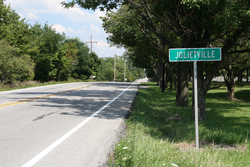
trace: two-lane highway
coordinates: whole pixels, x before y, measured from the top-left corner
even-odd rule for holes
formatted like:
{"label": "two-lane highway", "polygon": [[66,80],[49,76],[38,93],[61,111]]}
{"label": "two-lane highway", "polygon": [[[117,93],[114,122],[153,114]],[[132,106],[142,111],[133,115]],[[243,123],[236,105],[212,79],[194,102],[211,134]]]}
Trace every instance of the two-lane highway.
{"label": "two-lane highway", "polygon": [[140,82],[132,83],[78,83],[62,84],[23,89],[3,92],[0,92],[0,166],[7,167],[29,166],[50,167],[63,167],[104,166],[108,159],[108,155],[112,149],[115,143],[119,140],[119,136],[124,127],[124,118],[136,94]]}

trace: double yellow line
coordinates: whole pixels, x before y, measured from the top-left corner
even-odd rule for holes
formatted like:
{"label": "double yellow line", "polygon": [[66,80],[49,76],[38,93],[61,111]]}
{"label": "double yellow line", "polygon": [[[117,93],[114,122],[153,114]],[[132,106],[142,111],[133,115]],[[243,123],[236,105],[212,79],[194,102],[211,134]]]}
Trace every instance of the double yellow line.
{"label": "double yellow line", "polygon": [[88,85],[81,87],[73,89],[72,89],[65,91],[60,92],[52,94],[45,95],[32,98],[28,99],[21,100],[7,103],[1,104],[0,103],[0,108],[2,108],[15,105],[28,102],[34,101],[40,99],[42,99],[58,95],[70,92],[79,90],[93,85],[97,85],[95,84],[90,84],[92,85]]}

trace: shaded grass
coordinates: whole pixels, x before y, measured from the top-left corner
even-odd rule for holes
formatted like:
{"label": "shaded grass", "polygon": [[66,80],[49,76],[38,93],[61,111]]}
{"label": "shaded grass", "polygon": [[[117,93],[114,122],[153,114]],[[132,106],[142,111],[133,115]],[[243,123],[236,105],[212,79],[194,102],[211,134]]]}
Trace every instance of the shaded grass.
{"label": "shaded grass", "polygon": [[[199,134],[200,142],[206,145],[202,145],[203,149],[199,152],[190,149],[183,152],[176,148],[173,144],[186,143],[192,145],[195,141],[195,127],[194,122],[191,118],[191,107],[183,108],[174,106],[175,102],[175,92],[171,93],[168,92],[162,93],[155,83],[147,83],[151,89],[140,89],[138,95],[133,112],[127,122],[128,129],[125,137],[121,141],[115,149],[115,160],[110,162],[110,166],[172,166],[172,163],[182,166],[247,166],[250,164],[249,143],[247,134],[250,129],[250,103],[230,101],[226,100],[226,87],[222,87],[218,89],[210,90],[207,96],[207,104],[206,102],[208,120],[199,122]],[[219,149],[211,147],[205,147],[208,143],[221,144],[230,146],[242,145],[241,149]],[[178,114],[182,117],[183,121],[179,122],[165,121],[166,118],[174,115]],[[236,93],[239,97],[249,91],[249,87],[236,87]],[[189,100],[191,103],[192,92],[189,92]],[[127,147],[127,149],[122,149]]]}

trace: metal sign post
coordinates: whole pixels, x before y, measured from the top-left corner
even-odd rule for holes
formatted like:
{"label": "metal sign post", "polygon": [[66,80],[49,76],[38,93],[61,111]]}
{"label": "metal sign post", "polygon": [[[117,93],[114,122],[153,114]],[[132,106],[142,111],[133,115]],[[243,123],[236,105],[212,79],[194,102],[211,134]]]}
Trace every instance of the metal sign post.
{"label": "metal sign post", "polygon": [[169,61],[172,62],[178,62],[193,61],[194,75],[194,81],[193,79],[194,85],[194,95],[195,101],[194,99],[195,107],[195,123],[196,143],[196,149],[198,152],[199,148],[199,140],[198,121],[198,96],[197,76],[197,61],[220,61],[221,59],[221,48],[176,48],[174,49],[169,49]]}
{"label": "metal sign post", "polygon": [[194,67],[193,66],[194,70],[194,93],[195,103],[194,101],[195,105],[195,125],[196,141],[196,149],[198,152],[199,148],[199,138],[198,123],[198,93],[197,78],[197,61],[194,61],[193,65]]}

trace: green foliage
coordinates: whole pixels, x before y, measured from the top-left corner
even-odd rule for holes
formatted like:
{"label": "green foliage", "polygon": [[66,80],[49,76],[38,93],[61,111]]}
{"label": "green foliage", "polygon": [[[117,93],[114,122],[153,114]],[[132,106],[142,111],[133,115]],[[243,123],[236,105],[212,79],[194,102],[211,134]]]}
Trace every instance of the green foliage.
{"label": "green foliage", "polygon": [[1,40],[0,43],[0,51],[1,49],[0,56],[0,78],[2,82],[8,82],[12,83],[16,81],[20,81],[29,80],[33,79],[34,75],[33,71],[34,67],[34,62],[30,58],[30,56],[22,53],[21,49],[15,47],[10,45],[9,42],[5,41],[6,40]]}
{"label": "green foliage", "polygon": [[100,63],[101,63],[98,69],[98,73],[97,80],[102,81],[112,81],[114,78],[114,59],[110,57],[106,58],[102,58],[100,59]]}
{"label": "green foliage", "polygon": [[[136,67],[132,65],[132,60],[130,59],[126,59],[126,67],[125,66],[125,61],[123,57],[116,56],[116,61],[115,71],[116,77],[115,81],[122,82],[124,81],[124,73],[125,67],[126,69],[126,74],[125,79],[126,77],[127,81],[133,81],[139,78],[141,78],[145,77],[145,73],[143,69],[139,68]],[[109,81],[113,81],[114,79],[114,58],[110,57],[106,58],[101,58],[101,63],[98,70],[97,80]]]}
{"label": "green foliage", "polygon": [[82,42],[81,42],[79,38],[70,38],[65,40],[65,43],[72,42],[76,43],[77,50],[78,50],[74,64],[72,67],[72,77],[81,79],[85,80],[89,78],[92,74],[92,76],[96,76],[98,73],[98,68],[100,64],[100,60],[101,61],[96,54],[96,53],[93,52],[89,53],[89,49],[90,50],[87,46],[87,45]]}
{"label": "green foliage", "polygon": [[99,67],[98,72],[97,80],[102,81],[112,81],[114,78],[114,59],[110,57],[106,58],[101,58],[101,63]]}
{"label": "green foliage", "polygon": [[65,7],[67,8],[72,7],[77,4],[78,5],[82,7],[82,8],[95,10],[96,9],[99,7],[100,10],[103,11],[106,9],[109,10],[113,9],[117,7],[119,3],[124,2],[121,0],[91,0],[72,0],[74,1],[67,2],[63,1],[61,4]]}
{"label": "green foliage", "polygon": [[30,26],[26,23],[25,24],[25,19],[22,19],[21,21],[20,17],[15,11],[11,10],[10,6],[4,5],[5,4],[0,4],[0,40],[3,39],[4,39],[9,42],[11,46],[14,46],[20,48],[22,52],[25,52],[27,48],[27,45],[29,41],[28,35],[29,31],[28,27]]}
{"label": "green foliage", "polygon": [[34,71],[33,73],[34,65],[33,60],[31,60],[28,52],[27,51],[29,40],[29,35],[28,37],[29,29],[28,29],[29,25],[25,23],[25,19],[21,20],[19,15],[15,11],[11,10],[10,6],[5,5],[2,3],[0,3],[0,27],[1,53],[1,71],[0,73],[1,81],[13,83],[13,82],[18,81],[31,80],[34,76]]}
{"label": "green foliage", "polygon": [[[89,48],[82,42],[81,42],[79,38],[68,38],[70,39],[66,39],[64,43],[72,42],[76,43],[76,47],[78,51],[77,54],[77,56],[75,60],[71,70],[72,70],[72,77],[82,79],[87,79],[86,73],[88,66],[88,58]],[[80,77],[84,75],[86,77]]]}
{"label": "green foliage", "polygon": [[[123,6],[115,12],[109,12],[103,20],[105,31],[111,34],[108,39],[115,44],[133,48],[134,54],[131,54],[135,60],[140,60],[140,64],[152,64],[152,60],[156,62],[160,60],[168,63],[168,56],[167,52],[168,48],[190,48],[213,47],[222,47],[222,62],[198,62],[198,89],[203,92],[199,96],[200,102],[198,106],[203,119],[206,119],[206,104],[206,93],[210,87],[211,81],[223,63],[229,58],[235,64],[235,60],[230,54],[233,49],[237,47],[237,41],[241,38],[244,33],[246,38],[249,32],[250,22],[250,14],[249,10],[250,2],[238,0],[240,1],[215,0],[211,1],[207,0],[188,0],[176,1],[172,0],[164,1],[143,1],[137,0],[133,1],[127,0],[128,4]],[[188,74],[187,64],[179,62],[178,67],[177,84],[176,89],[178,89],[176,97],[176,105],[181,106],[188,106],[188,101],[186,101],[188,94],[186,85]],[[246,50],[240,49],[240,53],[249,52],[249,46]],[[156,77],[159,81],[161,77]],[[149,61],[142,61],[144,59]]]}
{"label": "green foliage", "polygon": [[89,64],[88,66],[90,70],[89,69],[89,74],[93,76],[97,76],[98,72],[98,68],[101,62],[101,61],[96,54],[97,53],[91,52],[89,55]]}
{"label": "green foliage", "polygon": [[133,151],[132,145],[133,146],[130,142],[130,141],[125,140],[121,140],[116,146],[114,151],[115,153],[115,160],[109,162],[109,166],[123,166],[121,167],[129,166],[133,166],[132,160],[137,157],[133,157],[132,155],[133,155],[132,151]]}
{"label": "green foliage", "polygon": [[97,55],[93,52],[89,54],[89,48],[78,38],[72,38],[66,39],[65,35],[58,33],[50,26],[46,23],[42,26],[38,23],[37,23],[30,27],[26,24],[25,19],[20,20],[20,16],[9,7],[0,2],[0,40],[4,45],[2,46],[4,51],[1,55],[1,80],[5,82],[12,82],[15,80],[22,80],[33,79],[43,82],[53,80],[67,80],[73,77],[77,79],[88,79],[91,75],[95,76],[98,75],[98,66],[100,65],[100,61]]}
{"label": "green foliage", "polygon": [[128,6],[123,6],[116,12],[112,12],[106,13],[106,16],[101,18],[103,22],[102,26],[107,33],[112,34],[106,39],[113,45],[119,47],[123,46],[123,47],[127,48],[127,56],[135,62],[138,62],[133,65],[141,68],[145,68],[153,63],[159,56],[159,50],[162,50],[157,43],[155,43],[156,40],[159,41],[155,34],[142,27],[146,27],[142,23],[138,22],[137,17],[138,19],[138,15],[134,10],[130,10]]}
{"label": "green foliage", "polygon": [[68,80],[68,79],[71,75],[71,70],[73,65],[77,58],[77,54],[78,50],[77,51],[76,43],[71,42],[67,42],[69,43],[66,43],[62,46],[61,46],[56,54],[56,60],[54,63],[54,68],[50,74],[51,78],[53,75],[54,78],[51,79],[54,79],[59,81],[64,80]]}
{"label": "green foliage", "polygon": [[55,75],[57,74],[57,69],[53,67],[55,67],[55,62],[57,62],[57,52],[59,51],[60,43],[64,40],[64,36],[58,33],[56,33],[54,29],[46,23],[43,27],[37,23],[38,24],[36,24],[30,28],[30,33],[31,47],[29,51],[29,53],[36,64],[35,69],[35,80],[46,81],[53,79],[55,79]]}
{"label": "green foliage", "polygon": [[112,34],[107,38],[109,42],[119,47],[119,46],[123,46],[128,47],[128,46],[132,47],[137,46],[141,41],[142,35],[140,32],[140,25],[137,24],[139,23],[135,21],[136,15],[133,11],[129,11],[128,6],[121,6],[121,8],[116,12],[110,12],[106,13],[106,16],[101,18],[103,22],[102,26],[106,32]]}

